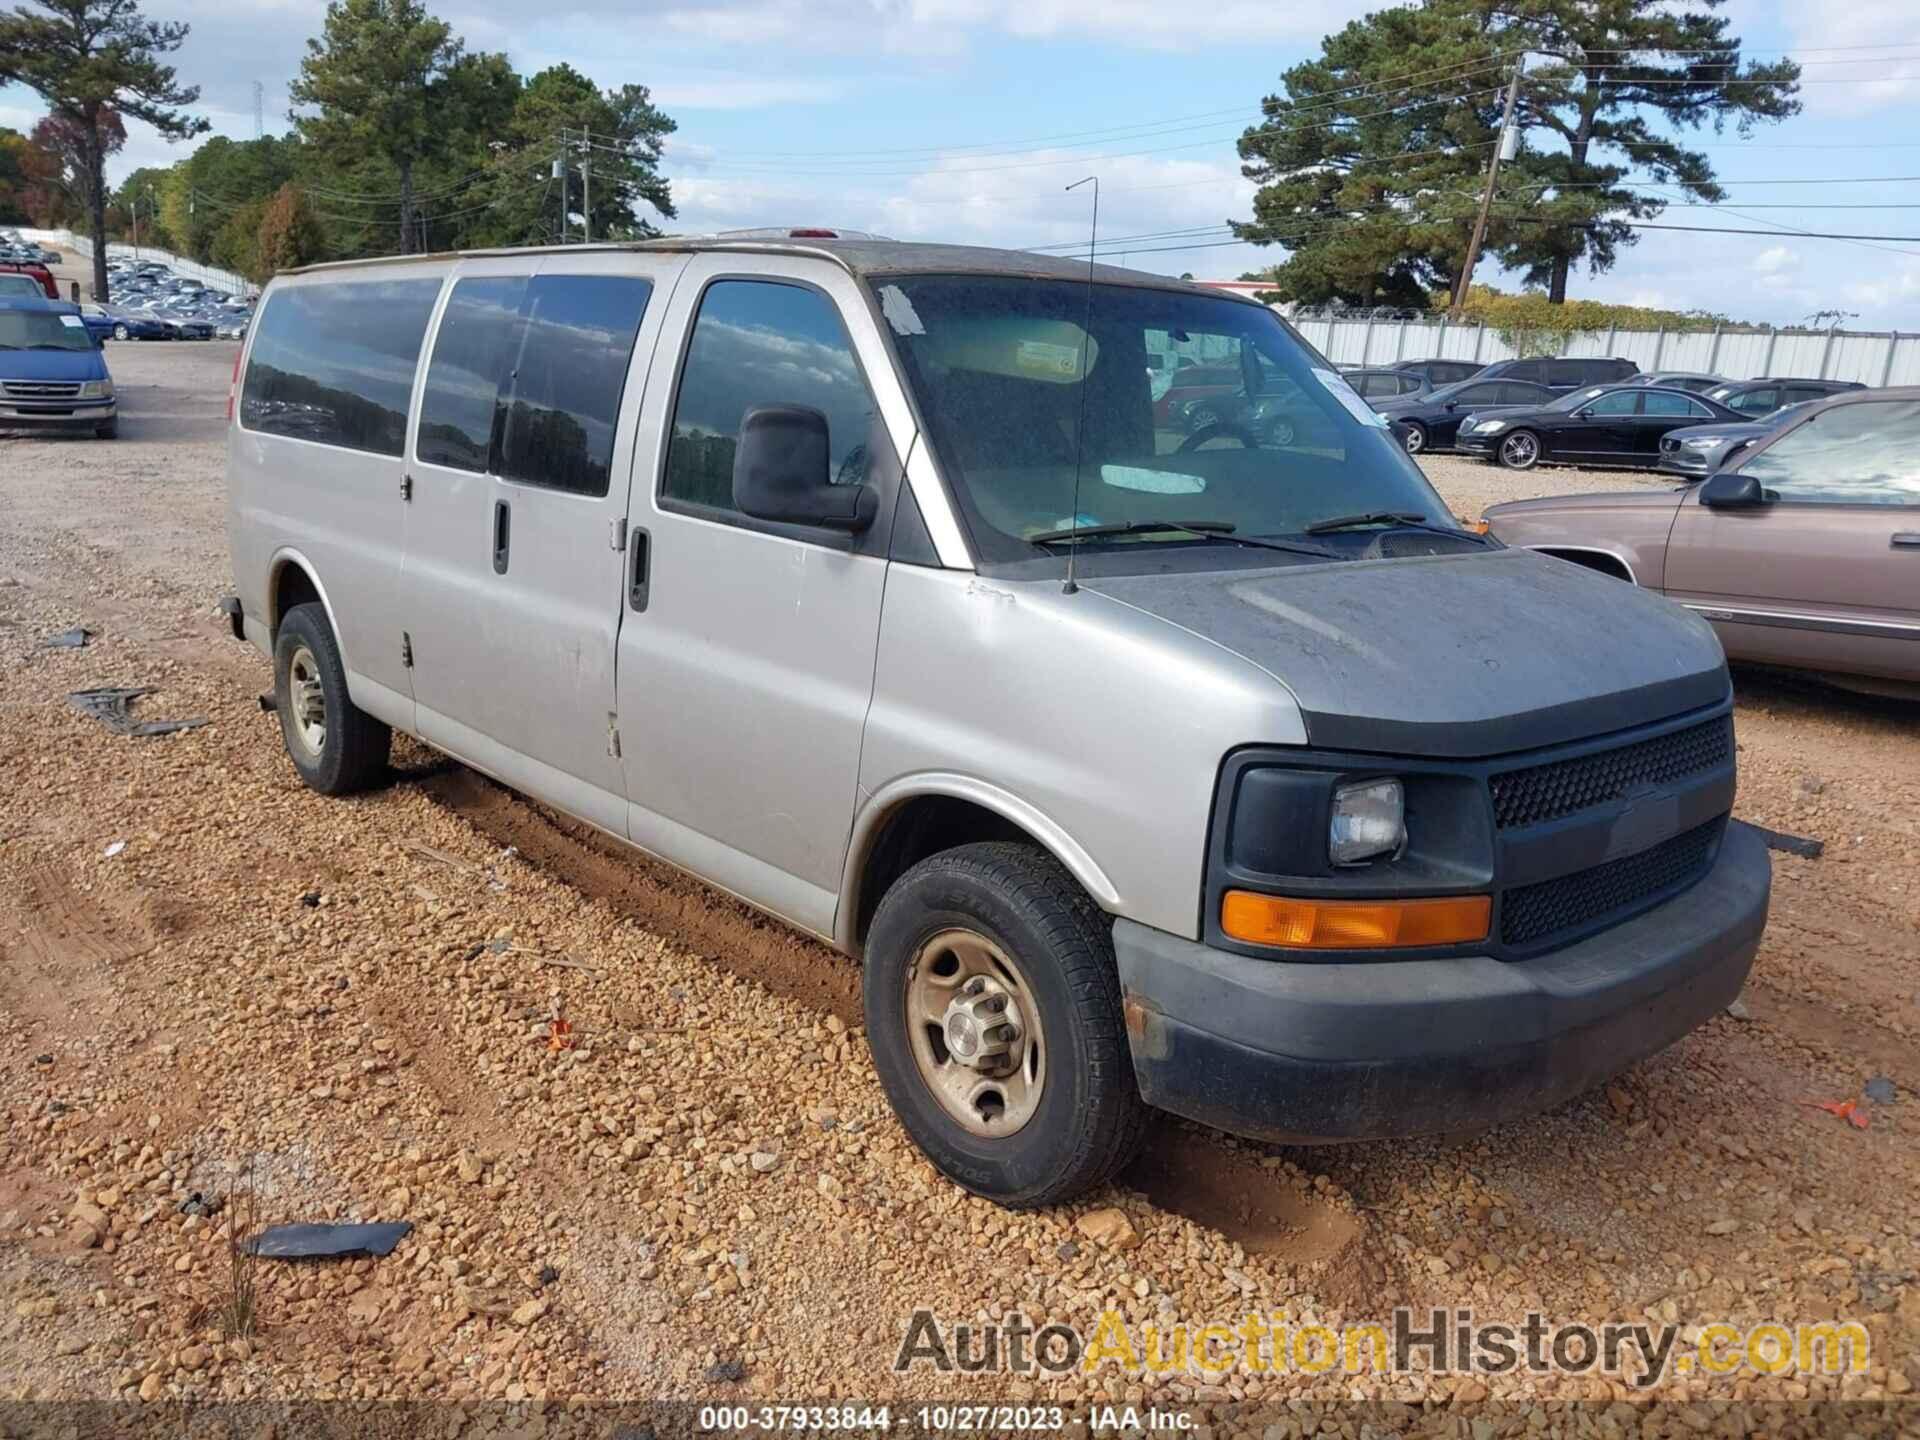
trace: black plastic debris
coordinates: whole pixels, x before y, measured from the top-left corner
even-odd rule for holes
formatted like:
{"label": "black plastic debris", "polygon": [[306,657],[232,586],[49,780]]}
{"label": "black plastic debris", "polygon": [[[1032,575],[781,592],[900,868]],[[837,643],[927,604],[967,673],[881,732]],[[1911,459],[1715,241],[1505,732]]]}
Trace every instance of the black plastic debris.
{"label": "black plastic debris", "polygon": [[277,713],[277,699],[273,692],[265,692],[256,697],[259,709],[265,713]]}
{"label": "black plastic debris", "polygon": [[398,1243],[413,1228],[409,1222],[382,1222],[370,1224],[290,1224],[270,1227],[242,1246],[246,1253],[266,1258],[319,1258],[361,1256],[383,1257],[390,1254]]}
{"label": "black plastic debris", "polygon": [[199,727],[210,723],[206,716],[185,720],[135,721],[131,714],[132,701],[157,692],[151,687],[122,688],[100,687],[70,693],[69,701],[76,709],[100,721],[117,734],[142,738],[163,735]]}
{"label": "black plastic debris", "polygon": [[43,638],[40,643],[43,648],[58,649],[76,649],[85,647],[95,632],[85,627],[75,627],[63,632]]}
{"label": "black plastic debris", "polygon": [[1820,858],[1824,851],[1824,841],[1796,836],[1755,825],[1751,827],[1762,837],[1768,848],[1810,859]]}
{"label": "black plastic debris", "polygon": [[322,899],[320,892],[310,891],[301,895],[299,904],[306,908],[317,908],[321,905]]}
{"label": "black plastic debris", "polygon": [[545,1265],[539,1273],[538,1280],[539,1286],[544,1287],[556,1283],[559,1278],[559,1271],[551,1265]]}
{"label": "black plastic debris", "polygon": [[224,1203],[218,1196],[208,1197],[196,1191],[178,1206],[178,1212],[184,1215],[208,1218],[218,1214]]}
{"label": "black plastic debris", "polygon": [[709,1367],[705,1372],[705,1379],[710,1382],[723,1383],[737,1383],[745,1379],[746,1371],[744,1363],[736,1358],[721,1361]]}
{"label": "black plastic debris", "polygon": [[1889,1077],[1876,1075],[1867,1080],[1864,1089],[1865,1098],[1874,1104],[1890,1105],[1895,1102],[1897,1094],[1895,1085]]}

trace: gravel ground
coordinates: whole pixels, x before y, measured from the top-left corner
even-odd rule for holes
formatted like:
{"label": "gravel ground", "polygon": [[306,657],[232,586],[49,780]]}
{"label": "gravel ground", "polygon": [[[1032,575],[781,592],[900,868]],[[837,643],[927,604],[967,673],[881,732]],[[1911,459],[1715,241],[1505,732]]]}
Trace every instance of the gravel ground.
{"label": "gravel ground", "polygon": [[[270,685],[266,663],[227,636],[213,602],[226,583],[220,426],[233,346],[113,346],[125,437],[115,443],[0,438],[0,1227],[0,1398],[576,1400],[1145,1400],[1190,1406],[1205,1424],[1277,1434],[1358,1433],[1352,1399],[1410,1401],[1394,1423],[1442,1433],[1729,1434],[1834,1428],[1839,1410],[1804,1407],[1806,1398],[1866,1401],[1838,1426],[1864,1434],[1913,1425],[1920,1273],[1920,711],[1741,675],[1742,817],[1827,841],[1819,861],[1777,856],[1774,918],[1743,1006],[1595,1094],[1479,1137],[1328,1148],[1258,1147],[1169,1123],[1118,1187],[1067,1210],[1008,1215],[943,1183],[892,1121],[867,1057],[849,965],[410,746],[391,789],[344,803],[302,789],[255,697]],[[1286,1374],[1000,1380],[888,1370],[914,1306],[963,1322],[1023,1310],[1090,1330],[1106,1307],[1140,1321],[1268,1315],[1327,1322],[1383,1316],[1397,1304],[1466,1306],[1494,1318],[1863,1321],[1875,1341],[1871,1371],[1845,1378],[1671,1376],[1648,1410],[1620,1382],[1591,1377]],[[416,1228],[389,1258],[324,1266],[259,1263],[256,1333],[230,1339],[218,1314],[232,1290],[226,1226],[250,1193],[258,1220],[410,1219]],[[167,739],[121,739],[66,706],[67,692],[96,684],[153,685],[138,714],[211,722]],[[1498,496],[1596,483],[1564,469],[1518,477],[1435,456],[1430,471],[1462,514]],[[1873,1075],[1896,1087],[1859,1130],[1808,1103],[1856,1097]],[[40,649],[39,638],[78,624],[98,632],[85,650]],[[181,1204],[238,1190],[231,1208],[209,1219]],[[549,1047],[556,1013],[572,1023],[575,1048]],[[1122,1229],[1082,1221],[1101,1208],[1124,1213]]]}

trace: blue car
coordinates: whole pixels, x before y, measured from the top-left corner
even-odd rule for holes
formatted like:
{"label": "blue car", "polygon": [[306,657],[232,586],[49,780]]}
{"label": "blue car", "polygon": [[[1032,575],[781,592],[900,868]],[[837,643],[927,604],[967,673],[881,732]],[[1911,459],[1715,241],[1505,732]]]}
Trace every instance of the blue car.
{"label": "blue car", "polygon": [[77,305],[55,302],[0,298],[0,429],[94,434],[103,439],[117,434],[117,410],[113,383],[99,342],[90,333]]}

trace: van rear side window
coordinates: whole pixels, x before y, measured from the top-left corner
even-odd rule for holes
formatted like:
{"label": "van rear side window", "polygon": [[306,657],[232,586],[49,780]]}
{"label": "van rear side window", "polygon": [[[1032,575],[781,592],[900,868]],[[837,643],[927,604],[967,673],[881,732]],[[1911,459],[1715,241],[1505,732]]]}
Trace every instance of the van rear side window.
{"label": "van rear side window", "polygon": [[409,398],[425,331],[442,282],[440,278],[308,284],[281,289],[271,296],[258,323],[241,396],[241,425],[249,430],[397,457],[403,453]]}
{"label": "van rear side window", "polygon": [[626,276],[556,275],[531,278],[484,277],[458,281],[443,316],[428,373],[416,450],[418,460],[595,497],[608,492],[615,426],[636,337],[651,291],[650,281]]}

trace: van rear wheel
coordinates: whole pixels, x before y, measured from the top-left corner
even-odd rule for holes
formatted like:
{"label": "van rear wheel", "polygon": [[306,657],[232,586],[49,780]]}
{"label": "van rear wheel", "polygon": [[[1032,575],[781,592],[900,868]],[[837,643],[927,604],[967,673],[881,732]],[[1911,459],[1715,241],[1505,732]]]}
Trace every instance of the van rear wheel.
{"label": "van rear wheel", "polygon": [[291,607],[280,623],[275,642],[275,697],[286,749],[304,784],[325,795],[342,795],[371,787],[385,777],[391,742],[391,728],[357,708],[349,698],[343,662],[323,606],[312,602]]}
{"label": "van rear wheel", "polygon": [[865,1008],[874,1063],[894,1109],[919,1148],[943,1173],[966,1189],[1015,1209],[1057,1204],[1102,1185],[1137,1152],[1147,1113],[1133,1080],[1108,919],[1057,861],[1031,845],[996,842],[964,846],[929,857],[903,875],[882,899],[867,941]]}

